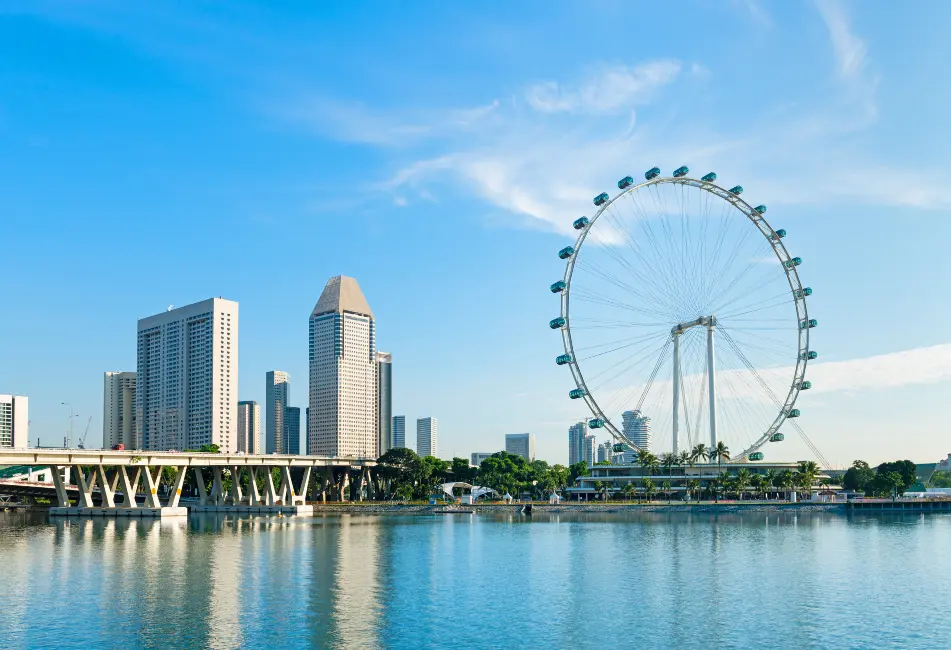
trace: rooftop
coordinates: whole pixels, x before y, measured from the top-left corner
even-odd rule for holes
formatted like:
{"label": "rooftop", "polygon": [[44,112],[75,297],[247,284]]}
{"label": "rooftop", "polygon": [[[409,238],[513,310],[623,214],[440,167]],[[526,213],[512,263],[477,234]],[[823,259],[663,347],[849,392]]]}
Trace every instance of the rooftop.
{"label": "rooftop", "polygon": [[321,295],[312,312],[311,316],[315,316],[330,313],[341,313],[348,312],[375,318],[364,296],[356,279],[346,276],[336,276],[329,279]]}

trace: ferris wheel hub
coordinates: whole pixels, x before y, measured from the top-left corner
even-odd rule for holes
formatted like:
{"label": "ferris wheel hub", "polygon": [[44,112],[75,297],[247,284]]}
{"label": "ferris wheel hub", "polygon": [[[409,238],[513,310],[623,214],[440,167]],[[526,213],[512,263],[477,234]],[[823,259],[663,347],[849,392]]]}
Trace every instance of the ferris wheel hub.
{"label": "ferris wheel hub", "polygon": [[711,316],[700,317],[692,321],[676,324],[671,330],[671,335],[676,336],[683,334],[683,332],[693,327],[700,326],[705,326],[709,328],[714,328],[717,324],[716,315],[709,315]]}

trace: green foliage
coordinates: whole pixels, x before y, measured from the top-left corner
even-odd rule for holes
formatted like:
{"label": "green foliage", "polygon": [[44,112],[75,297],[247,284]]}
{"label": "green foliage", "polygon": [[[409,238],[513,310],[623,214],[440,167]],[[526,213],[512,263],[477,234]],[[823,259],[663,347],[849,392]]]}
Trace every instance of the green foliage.
{"label": "green foliage", "polygon": [[846,472],[843,478],[843,487],[848,490],[863,492],[866,490],[866,486],[872,481],[875,475],[875,471],[864,461],[860,460],[855,460],[850,468]]}
{"label": "green foliage", "polygon": [[951,471],[938,471],[933,474],[929,484],[931,487],[940,488],[951,488]]}
{"label": "green foliage", "polygon": [[877,472],[875,476],[866,489],[871,491],[873,496],[880,497],[887,497],[901,495],[906,488],[903,475],[896,471],[889,471],[885,472]]}
{"label": "green foliage", "polygon": [[[900,484],[896,486],[898,494],[902,494],[917,481],[917,469],[915,463],[909,460],[902,460],[898,461],[888,462],[879,465],[876,470],[876,479],[881,475],[887,475],[893,472],[897,473],[901,479]],[[891,482],[889,478],[885,482]],[[881,480],[878,485],[882,485]]]}
{"label": "green foliage", "polygon": [[568,472],[569,484],[574,484],[576,480],[579,476],[589,476],[590,474],[586,461],[579,461],[579,462],[572,464],[568,467]]}

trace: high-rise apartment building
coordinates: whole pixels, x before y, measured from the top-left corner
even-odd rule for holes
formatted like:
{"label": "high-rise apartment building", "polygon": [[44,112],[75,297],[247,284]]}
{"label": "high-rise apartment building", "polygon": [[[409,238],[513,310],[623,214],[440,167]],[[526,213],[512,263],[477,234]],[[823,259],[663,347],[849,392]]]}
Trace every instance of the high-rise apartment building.
{"label": "high-rise apartment building", "polygon": [[249,454],[262,454],[261,444],[260,419],[260,409],[257,401],[238,401],[237,450]]}
{"label": "high-rise apartment building", "polygon": [[629,410],[622,413],[622,429],[625,436],[640,449],[649,450],[651,442],[651,424],[650,418],[642,416],[640,410]]}
{"label": "high-rise apartment building", "polygon": [[0,395],[0,448],[12,448],[19,449],[28,447],[29,431],[28,399],[26,396]]}
{"label": "high-rise apartment building", "polygon": [[392,448],[406,448],[405,435],[405,431],[406,419],[405,415],[398,415],[392,417]]}
{"label": "high-rise apartment building", "polygon": [[613,456],[613,443],[609,441],[600,444],[597,449],[597,462],[612,462]]}
{"label": "high-rise apartment building", "polygon": [[505,451],[512,454],[520,456],[530,463],[534,461],[535,457],[535,441],[534,434],[528,433],[522,433],[518,434],[506,434],[505,439]]}
{"label": "high-rise apartment building", "polygon": [[284,422],[286,409],[289,403],[289,376],[287,372],[274,370],[266,372],[266,403],[265,414],[266,422],[265,426],[266,454],[276,453],[281,454],[287,453],[287,446],[284,439],[285,424]]}
{"label": "high-rise apartment building", "polygon": [[378,406],[378,435],[379,447],[378,452],[381,456],[393,446],[392,427],[392,354],[383,352],[376,352],[376,361]]}
{"label": "high-rise apartment building", "polygon": [[102,445],[104,449],[112,449],[115,445],[122,444],[126,450],[136,449],[136,424],[135,420],[136,406],[136,372],[104,372],[103,420],[103,441]]}
{"label": "high-rise apartment building", "polygon": [[584,439],[587,434],[587,422],[581,421],[569,427],[569,465],[577,463],[584,459],[583,449]]}
{"label": "high-rise apartment building", "polygon": [[584,435],[582,446],[582,459],[586,462],[589,467],[593,466],[597,461],[597,440],[595,435],[591,434]]}
{"label": "high-rise apartment building", "polygon": [[286,407],[285,412],[284,428],[285,433],[284,438],[284,450],[282,453],[294,455],[300,455],[301,429],[301,415],[299,407]]}
{"label": "high-rise apartment building", "polygon": [[308,434],[308,453],[338,457],[350,456],[375,459],[379,456],[375,331],[373,314],[356,280],[345,276],[336,276],[328,281],[309,318],[309,406],[311,410]]}
{"label": "high-rise apartment building", "polygon": [[136,407],[137,447],[144,450],[197,449],[206,444],[217,444],[224,453],[237,451],[238,333],[238,302],[214,298],[138,320]]}
{"label": "high-rise apartment building", "polygon": [[437,455],[437,432],[438,426],[437,419],[433,417],[418,418],[416,430],[417,438],[417,454],[421,457]]}

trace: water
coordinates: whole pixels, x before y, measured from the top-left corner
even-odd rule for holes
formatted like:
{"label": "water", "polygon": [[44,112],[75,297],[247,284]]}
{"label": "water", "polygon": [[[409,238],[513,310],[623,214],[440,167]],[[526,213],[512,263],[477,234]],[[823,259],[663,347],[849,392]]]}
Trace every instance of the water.
{"label": "water", "polygon": [[723,515],[676,513],[535,515],[323,516],[304,518],[193,516],[186,522],[139,520],[48,520],[40,513],[0,513],[0,560],[5,584],[0,601],[0,647],[120,647],[226,648],[245,647],[423,648],[430,647],[552,648],[623,647],[947,647],[951,597],[951,515],[847,515],[838,513],[782,514],[761,512]]}

